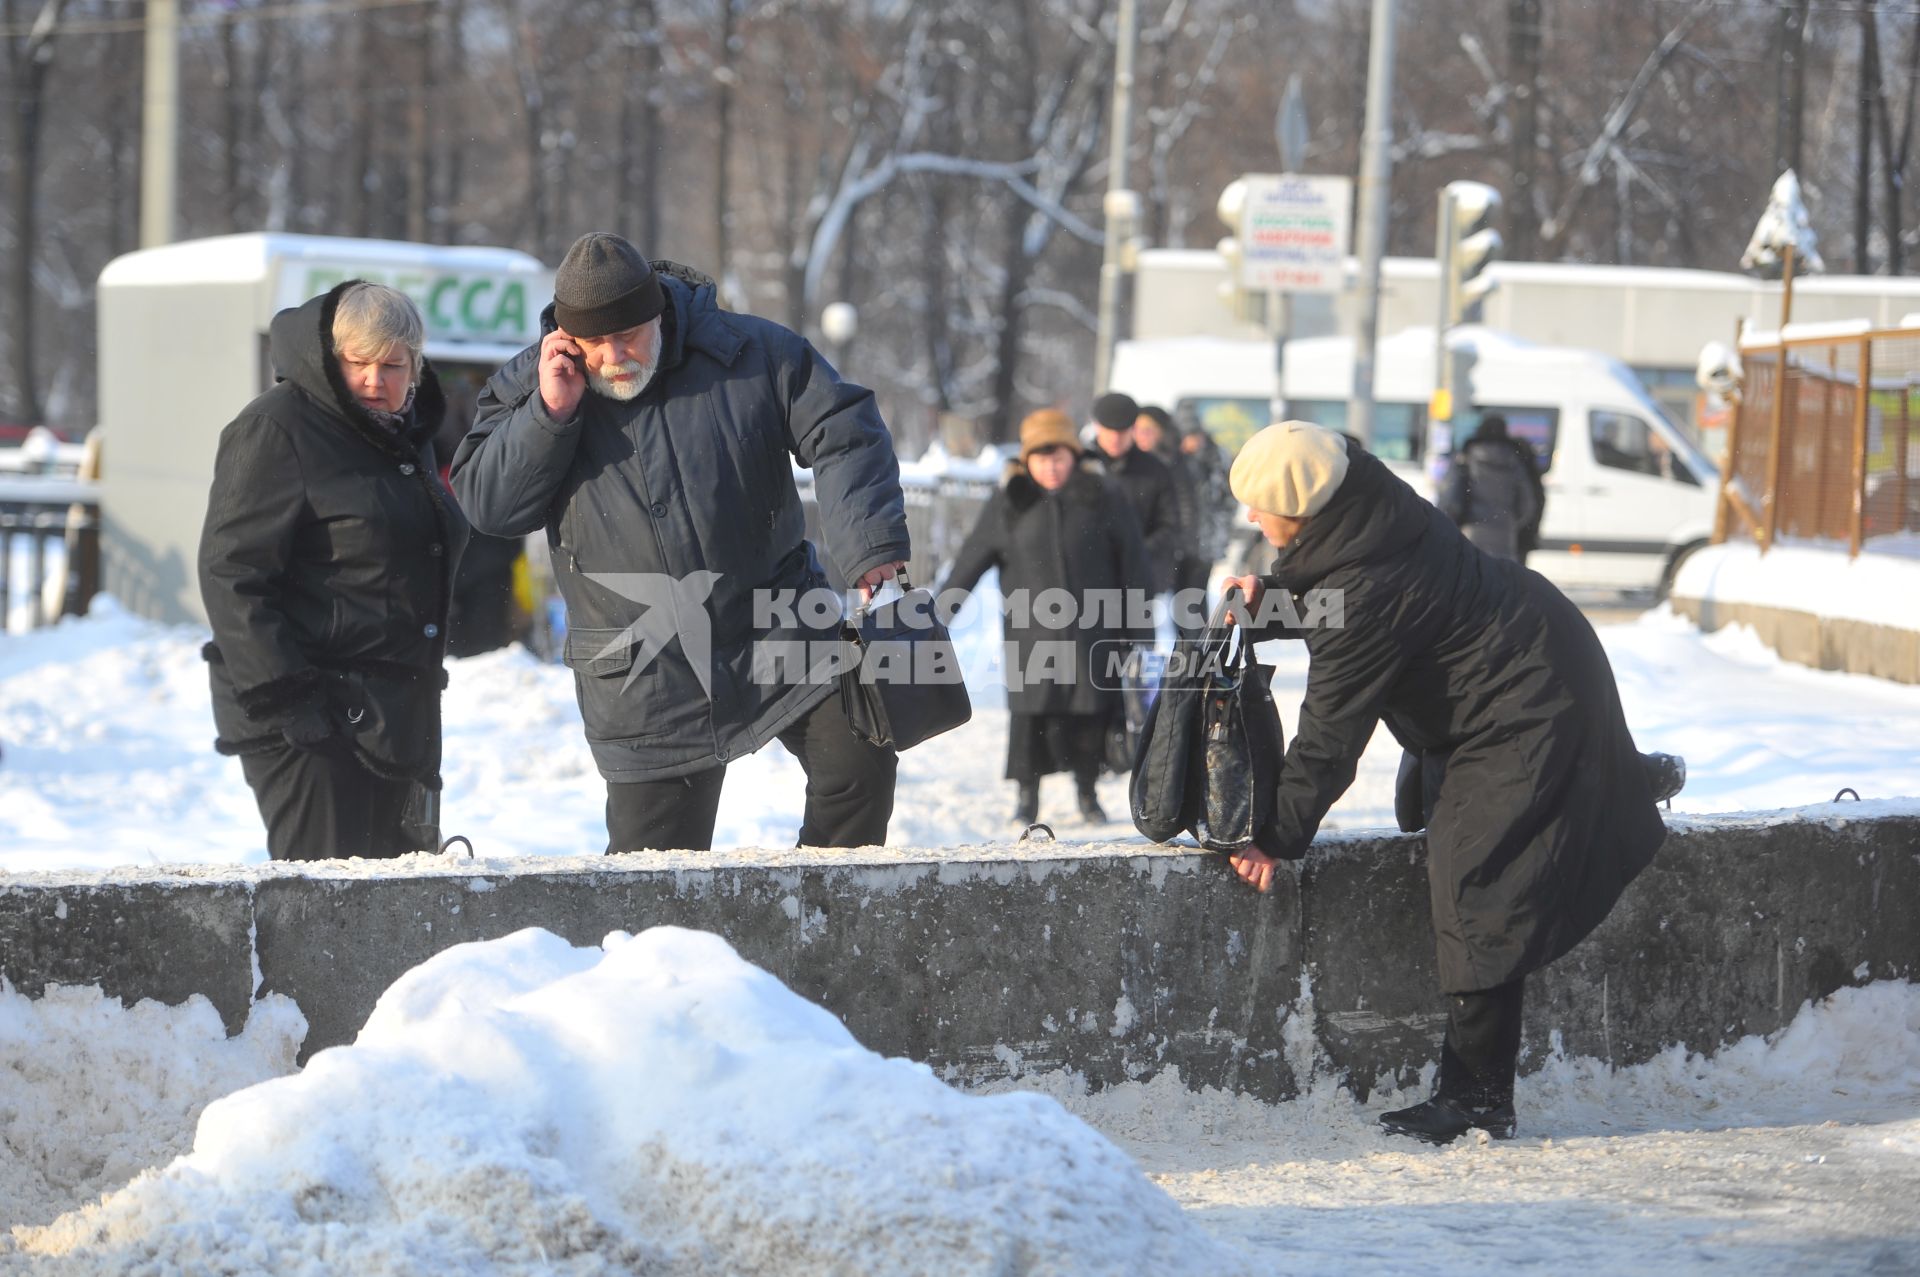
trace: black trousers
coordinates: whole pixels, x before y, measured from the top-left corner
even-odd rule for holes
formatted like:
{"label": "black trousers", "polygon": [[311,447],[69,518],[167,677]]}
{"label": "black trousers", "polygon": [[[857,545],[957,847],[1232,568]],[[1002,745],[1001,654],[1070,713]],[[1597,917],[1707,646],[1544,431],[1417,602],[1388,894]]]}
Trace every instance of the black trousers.
{"label": "black trousers", "polygon": [[1479,1109],[1511,1104],[1521,1036],[1523,978],[1486,990],[1447,995],[1448,1021],[1436,1090],[1440,1094]]}
{"label": "black trousers", "polygon": [[410,826],[407,817],[413,782],[388,780],[374,775],[349,755],[308,752],[284,745],[241,757],[243,772],[254,795],[266,827],[270,857],[275,860],[307,860],[354,857],[389,858],[427,849],[425,835]]}
{"label": "black trousers", "polygon": [[[776,738],[799,760],[806,775],[806,805],[797,845],[817,847],[857,847],[884,843],[893,805],[898,755],[892,750],[869,745],[853,735],[835,692]],[[710,850],[726,768],[724,764],[682,777],[661,781],[609,782],[607,804],[608,854],[643,849]]]}
{"label": "black trousers", "polygon": [[1076,714],[1072,713],[1013,713],[1009,715],[1009,738],[1005,777],[1022,784],[1037,784],[1044,775],[1070,771],[1081,786],[1091,784],[1097,779],[1104,754],[1107,729],[1113,718],[1113,713]]}

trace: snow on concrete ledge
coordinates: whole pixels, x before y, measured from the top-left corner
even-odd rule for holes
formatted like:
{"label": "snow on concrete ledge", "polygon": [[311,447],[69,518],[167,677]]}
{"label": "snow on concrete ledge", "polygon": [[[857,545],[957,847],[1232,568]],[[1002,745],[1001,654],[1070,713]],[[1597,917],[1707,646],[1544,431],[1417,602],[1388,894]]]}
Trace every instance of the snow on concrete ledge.
{"label": "snow on concrete ledge", "polygon": [[1672,588],[1673,597],[1705,603],[1755,606],[1920,632],[1920,547],[1910,538],[1883,538],[1871,543],[1867,551],[1851,559],[1844,549],[1779,543],[1764,555],[1753,543],[1735,542],[1704,547],[1685,560]]}

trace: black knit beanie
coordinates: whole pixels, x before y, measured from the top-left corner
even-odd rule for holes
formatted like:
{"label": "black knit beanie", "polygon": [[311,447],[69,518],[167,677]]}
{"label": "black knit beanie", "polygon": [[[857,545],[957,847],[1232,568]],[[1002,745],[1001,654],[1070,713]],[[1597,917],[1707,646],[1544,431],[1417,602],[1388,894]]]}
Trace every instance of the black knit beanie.
{"label": "black knit beanie", "polygon": [[556,275],[554,289],[555,321],[570,336],[592,338],[637,327],[659,316],[667,304],[660,280],[645,256],[627,240],[613,233],[596,232],[583,235],[570,247]]}

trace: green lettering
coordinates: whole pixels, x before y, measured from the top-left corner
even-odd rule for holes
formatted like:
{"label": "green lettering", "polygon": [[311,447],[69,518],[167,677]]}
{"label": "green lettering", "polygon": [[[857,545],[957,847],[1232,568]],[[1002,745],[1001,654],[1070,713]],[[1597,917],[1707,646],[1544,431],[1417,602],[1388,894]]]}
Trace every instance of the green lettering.
{"label": "green lettering", "polygon": [[433,286],[428,296],[425,309],[427,318],[434,329],[441,331],[451,331],[455,327],[456,317],[447,313],[444,306],[449,294],[457,289],[459,280],[451,276],[442,276]]}
{"label": "green lettering", "polygon": [[524,334],[527,324],[525,286],[521,281],[511,281],[502,288],[500,304],[492,327],[495,332],[506,329],[516,335]]}
{"label": "green lettering", "polygon": [[483,277],[469,282],[462,293],[461,318],[468,332],[486,332],[490,325],[476,312],[476,304],[480,295],[492,289],[494,282]]}

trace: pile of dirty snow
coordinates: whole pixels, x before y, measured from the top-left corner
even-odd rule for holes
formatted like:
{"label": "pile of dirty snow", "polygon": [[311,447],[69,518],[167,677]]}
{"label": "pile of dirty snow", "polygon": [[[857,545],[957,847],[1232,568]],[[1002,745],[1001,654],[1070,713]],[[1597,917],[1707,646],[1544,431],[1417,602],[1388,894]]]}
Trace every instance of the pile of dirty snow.
{"label": "pile of dirty snow", "polygon": [[14,1245],[27,1256],[65,1257],[48,1271],[314,1274],[495,1272],[672,1274],[1243,1272],[1244,1262],[1205,1234],[1114,1145],[1041,1095],[967,1096],[938,1081],[927,1067],[865,1050],[840,1022],[705,933],[662,927],[579,949],[541,929],[446,950],[390,987],[354,1045],[319,1052],[301,1073],[252,1086],[206,1107],[190,1155],[49,1226],[15,1228]]}

